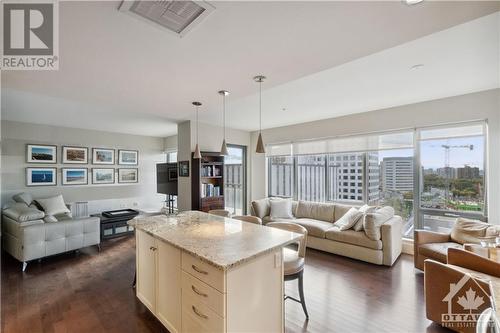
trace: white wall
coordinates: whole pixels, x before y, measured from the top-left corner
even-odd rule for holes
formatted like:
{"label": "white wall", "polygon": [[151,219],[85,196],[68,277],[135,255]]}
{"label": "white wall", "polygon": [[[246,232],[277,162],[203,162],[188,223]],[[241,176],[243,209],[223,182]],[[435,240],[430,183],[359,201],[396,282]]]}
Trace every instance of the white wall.
{"label": "white wall", "polygon": [[[190,160],[191,155],[195,148],[196,144],[196,123],[188,121],[178,125],[178,143],[179,147],[178,160]],[[223,138],[223,131],[222,127],[203,123],[199,123],[199,146],[201,151],[208,151],[213,152],[220,151]],[[250,143],[250,132],[230,128],[226,128],[226,140],[227,144],[231,144],[247,146],[247,199],[250,199],[250,186],[251,182],[250,165],[251,160],[249,151]],[[179,192],[178,205],[180,210],[191,209],[191,178],[179,177]]]}
{"label": "white wall", "polygon": [[[2,152],[1,169],[1,176],[2,206],[11,200],[12,195],[24,191],[32,193],[36,197],[45,197],[62,193],[66,202],[89,201],[89,209],[91,213],[98,211],[127,207],[160,208],[165,199],[164,195],[156,193],[156,163],[166,162],[163,152],[163,138],[132,135],[54,126],[33,124],[9,121],[1,121]],[[139,184],[118,184],[115,173],[115,184],[103,185],[91,185],[91,168],[100,166],[90,164],[84,165],[75,165],[61,164],[62,158],[61,153],[63,145],[70,145],[88,147],[91,158],[91,147],[122,149],[131,149],[139,151]],[[43,167],[58,167],[58,186],[26,187],[26,167]],[[58,146],[57,164],[40,164],[26,163],[26,144],[50,144]],[[83,167],[89,169],[89,185],[67,186],[61,185],[61,167]],[[116,164],[108,167],[120,168]]]}
{"label": "white wall", "polygon": [[[488,171],[487,180],[489,220],[493,223],[500,223],[500,167],[500,89],[486,91],[397,107],[347,116],[263,130],[264,142],[268,144],[341,135],[350,135],[407,128],[422,127],[457,122],[476,120],[487,120],[489,133],[488,152]],[[251,187],[251,196],[252,200],[267,196],[265,155],[254,153],[258,132],[253,132],[251,150],[252,154]]]}

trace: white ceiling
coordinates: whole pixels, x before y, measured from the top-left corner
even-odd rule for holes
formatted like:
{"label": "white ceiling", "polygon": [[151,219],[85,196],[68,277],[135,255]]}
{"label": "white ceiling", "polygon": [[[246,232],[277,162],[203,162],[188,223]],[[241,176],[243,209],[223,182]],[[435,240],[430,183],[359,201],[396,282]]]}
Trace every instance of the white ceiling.
{"label": "white ceiling", "polygon": [[[14,120],[160,136],[172,134],[176,131],[175,122],[193,118],[190,102],[196,99],[204,102],[204,111],[200,116],[200,121],[221,124],[220,98],[216,92],[221,89],[231,90],[228,121],[231,127],[254,130],[258,127],[256,86],[251,77],[264,72],[269,78],[264,87],[264,128],[319,119],[498,87],[498,59],[498,15],[487,17],[441,32],[437,32],[486,15],[498,10],[499,2],[427,2],[414,6],[408,6],[399,1],[387,2],[212,2],[217,9],[199,26],[182,39],[118,11],[119,1],[77,2],[60,2],[60,69],[56,71],[14,71],[2,73],[2,118]],[[417,63],[426,64],[421,70],[411,71],[407,68]]]}

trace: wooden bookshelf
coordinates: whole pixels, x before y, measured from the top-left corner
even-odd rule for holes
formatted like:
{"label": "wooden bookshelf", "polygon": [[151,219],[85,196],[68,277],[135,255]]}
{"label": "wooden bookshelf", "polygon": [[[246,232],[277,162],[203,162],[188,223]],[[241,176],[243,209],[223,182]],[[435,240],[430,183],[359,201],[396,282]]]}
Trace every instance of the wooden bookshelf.
{"label": "wooden bookshelf", "polygon": [[192,159],[192,209],[207,212],[213,209],[224,209],[224,156],[220,156],[220,152],[201,152],[202,158],[200,159]]}

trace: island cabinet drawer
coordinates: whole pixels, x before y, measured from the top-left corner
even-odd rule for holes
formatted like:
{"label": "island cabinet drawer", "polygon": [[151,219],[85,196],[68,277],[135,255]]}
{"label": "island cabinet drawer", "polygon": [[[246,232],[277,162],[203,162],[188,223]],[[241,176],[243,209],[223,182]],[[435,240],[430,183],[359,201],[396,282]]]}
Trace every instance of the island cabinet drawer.
{"label": "island cabinet drawer", "polygon": [[206,305],[193,298],[190,294],[183,291],[182,296],[182,332],[189,333],[194,333],[203,332],[210,333],[225,332],[225,322],[224,318],[220,316]]}
{"label": "island cabinet drawer", "polygon": [[199,280],[186,272],[182,272],[182,292],[185,294],[190,296],[197,301],[206,305],[220,316],[225,318],[224,303],[225,298],[223,294],[214,288]]}
{"label": "island cabinet drawer", "polygon": [[213,266],[183,251],[182,256],[182,270],[188,273],[206,283],[210,286],[214,288],[223,293],[225,292],[225,275],[224,271],[220,270]]}

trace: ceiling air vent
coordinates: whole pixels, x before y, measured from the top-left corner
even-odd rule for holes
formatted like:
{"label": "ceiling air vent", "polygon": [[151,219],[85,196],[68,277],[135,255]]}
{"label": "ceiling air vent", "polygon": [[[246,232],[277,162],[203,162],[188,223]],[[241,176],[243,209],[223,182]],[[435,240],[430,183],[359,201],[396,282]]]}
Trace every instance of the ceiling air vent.
{"label": "ceiling air vent", "polygon": [[119,9],[120,11],[129,13],[139,18],[148,22],[153,22],[181,37],[185,35],[189,31],[198,24],[216,8],[204,1],[172,1],[160,0],[158,1],[123,1]]}

